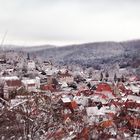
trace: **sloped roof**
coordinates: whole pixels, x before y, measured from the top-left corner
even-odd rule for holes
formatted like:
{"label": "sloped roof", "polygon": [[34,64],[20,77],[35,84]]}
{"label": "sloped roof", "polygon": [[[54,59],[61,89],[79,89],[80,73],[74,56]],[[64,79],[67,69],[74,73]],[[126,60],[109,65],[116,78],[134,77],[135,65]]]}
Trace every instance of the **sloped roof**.
{"label": "sloped roof", "polygon": [[97,87],[96,91],[98,92],[102,91],[100,92],[104,91],[107,91],[112,92],[111,86],[109,84],[105,83],[101,83],[97,85]]}
{"label": "sloped roof", "polygon": [[21,85],[21,81],[19,80],[7,80],[6,83],[8,86],[15,87],[20,87]]}
{"label": "sloped roof", "polygon": [[22,80],[22,84],[23,83],[28,85],[29,84],[35,84],[36,82],[36,80],[34,79],[26,79]]}
{"label": "sloped roof", "polygon": [[113,120],[106,120],[108,121],[104,121],[99,125],[102,126],[103,128],[107,128],[113,126],[114,122],[113,124]]}
{"label": "sloped roof", "polygon": [[76,102],[77,101],[71,101],[70,107],[71,105],[72,109],[76,109],[78,106]]}
{"label": "sloped roof", "polygon": [[70,103],[71,102],[70,98],[66,97],[61,98],[62,102],[65,103]]}
{"label": "sloped roof", "polygon": [[16,76],[8,76],[4,77],[1,77],[1,79],[6,81],[9,80],[18,80],[20,79]]}

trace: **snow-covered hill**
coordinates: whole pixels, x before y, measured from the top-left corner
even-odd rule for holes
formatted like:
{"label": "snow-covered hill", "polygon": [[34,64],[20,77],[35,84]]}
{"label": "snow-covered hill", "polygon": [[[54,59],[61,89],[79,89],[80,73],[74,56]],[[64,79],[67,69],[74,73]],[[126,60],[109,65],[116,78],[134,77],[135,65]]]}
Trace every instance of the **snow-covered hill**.
{"label": "snow-covered hill", "polygon": [[123,67],[124,66],[139,66],[140,56],[140,40],[132,40],[134,41],[118,42],[102,42],[88,43],[76,45],[72,45],[60,47],[47,45],[42,46],[30,47],[14,47],[14,50],[20,50],[28,52],[30,52],[30,54],[34,54],[39,57],[45,60],[52,59],[56,62],[62,64],[69,64],[67,65],[73,64],[77,64],[89,66],[94,66],[108,64],[113,64],[117,62],[118,63]]}

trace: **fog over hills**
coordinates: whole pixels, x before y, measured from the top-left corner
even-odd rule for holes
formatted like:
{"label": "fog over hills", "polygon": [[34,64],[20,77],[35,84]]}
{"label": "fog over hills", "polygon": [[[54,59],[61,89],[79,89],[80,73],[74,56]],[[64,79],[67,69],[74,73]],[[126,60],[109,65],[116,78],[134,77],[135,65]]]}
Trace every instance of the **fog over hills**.
{"label": "fog over hills", "polygon": [[107,64],[111,64],[118,63],[122,67],[129,67],[127,66],[135,67],[139,67],[140,57],[140,40],[132,40],[134,41],[116,42],[102,42],[88,43],[76,45],[71,45],[60,47],[48,45],[28,47],[20,47],[16,46],[12,47],[12,45],[10,48],[15,50],[17,51],[21,50],[27,52],[29,52],[31,55],[34,54],[39,57],[45,60],[52,59],[57,63],[62,64],[77,64],[85,66],[93,66],[97,67],[101,65]]}

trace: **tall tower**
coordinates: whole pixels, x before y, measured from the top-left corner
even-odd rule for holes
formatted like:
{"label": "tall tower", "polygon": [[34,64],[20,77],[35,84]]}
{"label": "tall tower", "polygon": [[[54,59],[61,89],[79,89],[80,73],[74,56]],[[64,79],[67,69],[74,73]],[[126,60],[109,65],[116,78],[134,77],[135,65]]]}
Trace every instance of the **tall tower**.
{"label": "tall tower", "polygon": [[27,53],[27,60],[30,60],[30,55],[31,54]]}

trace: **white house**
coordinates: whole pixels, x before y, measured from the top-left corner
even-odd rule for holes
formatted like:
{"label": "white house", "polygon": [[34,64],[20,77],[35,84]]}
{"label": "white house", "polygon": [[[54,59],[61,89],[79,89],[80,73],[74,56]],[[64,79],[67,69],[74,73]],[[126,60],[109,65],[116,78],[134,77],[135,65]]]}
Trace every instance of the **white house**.
{"label": "white house", "polygon": [[27,64],[27,65],[28,70],[34,70],[35,68],[35,62],[33,60],[29,60]]}
{"label": "white house", "polygon": [[41,88],[40,87],[40,79],[41,78],[37,77],[34,79],[24,79],[23,78],[22,83],[26,89],[27,90],[30,92],[32,91],[37,92],[37,89]]}

